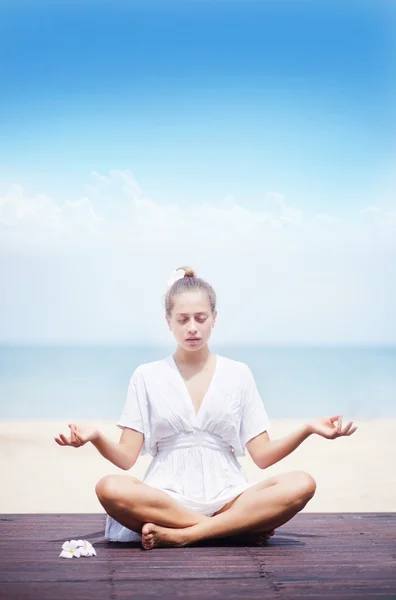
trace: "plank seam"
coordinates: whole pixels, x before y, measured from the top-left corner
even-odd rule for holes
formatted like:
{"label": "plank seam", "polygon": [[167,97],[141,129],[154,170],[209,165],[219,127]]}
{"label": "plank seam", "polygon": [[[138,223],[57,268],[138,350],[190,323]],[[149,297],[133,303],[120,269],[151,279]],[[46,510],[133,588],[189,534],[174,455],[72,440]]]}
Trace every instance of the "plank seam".
{"label": "plank seam", "polygon": [[281,590],[277,584],[273,581],[268,570],[265,565],[265,563],[261,560],[259,556],[257,556],[253,548],[247,546],[246,549],[247,554],[249,555],[252,561],[256,566],[258,571],[258,575],[260,579],[264,579],[268,582],[270,587],[276,598],[281,598],[280,594]]}

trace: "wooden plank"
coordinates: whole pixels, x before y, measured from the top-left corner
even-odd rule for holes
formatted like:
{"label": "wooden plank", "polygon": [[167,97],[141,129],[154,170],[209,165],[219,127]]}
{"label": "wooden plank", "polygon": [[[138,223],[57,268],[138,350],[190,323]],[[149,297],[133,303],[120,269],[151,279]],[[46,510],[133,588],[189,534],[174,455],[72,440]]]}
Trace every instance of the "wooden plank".
{"label": "wooden plank", "polygon": [[347,600],[378,599],[395,600],[394,589],[389,588],[379,589],[377,583],[351,588],[340,586],[294,586],[275,589],[268,583],[255,579],[256,580],[208,581],[200,580],[170,581],[124,582],[68,582],[57,585],[45,583],[33,584],[4,584],[1,589],[1,600],[67,600],[86,597],[98,600],[130,599],[145,600],[176,598],[217,600],[224,598],[228,600],[262,600],[266,598],[273,600],[298,600],[311,599],[330,600],[338,599]]}
{"label": "wooden plank", "polygon": [[150,600],[182,598],[187,600],[200,599],[218,600],[223,598],[229,600],[261,600],[265,597],[274,600],[281,600],[280,596],[269,585],[257,580],[250,580],[247,585],[244,581],[235,580],[229,581],[217,580],[216,582],[201,580],[167,581],[169,580],[153,581],[148,580],[147,582],[139,581],[95,583],[96,582],[83,583],[67,582],[56,586],[47,583],[37,584],[7,584],[1,587],[1,600],[69,600],[73,598],[88,598],[96,600]]}
{"label": "wooden plank", "polygon": [[[257,598],[268,597],[281,600],[311,598],[351,598],[396,598],[396,514],[302,513],[279,529],[269,543],[263,546],[233,541],[228,538],[207,541],[193,547],[177,548],[161,548],[145,551],[140,544],[116,544],[105,541],[103,537],[105,515],[43,515],[0,515],[0,599],[37,600],[70,598],[72,594],[82,596],[87,594],[99,600],[125,598],[152,598],[161,594],[162,600],[179,596],[190,598]],[[72,539],[89,539],[98,551],[98,557],[63,560],[58,558],[63,540]]]}

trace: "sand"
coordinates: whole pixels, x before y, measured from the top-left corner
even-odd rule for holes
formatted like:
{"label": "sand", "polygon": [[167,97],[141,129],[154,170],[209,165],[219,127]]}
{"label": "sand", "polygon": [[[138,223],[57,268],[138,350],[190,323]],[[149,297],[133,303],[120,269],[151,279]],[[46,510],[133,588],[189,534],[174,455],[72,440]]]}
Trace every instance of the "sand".
{"label": "sand", "polygon": [[[59,432],[68,433],[67,421],[0,421],[0,457],[1,479],[0,513],[96,513],[104,512],[95,495],[95,484],[104,475],[114,473],[127,474],[103,458],[90,443],[80,448],[59,447],[53,439]],[[317,493],[304,510],[306,512],[396,512],[396,419],[359,421],[359,428],[353,436],[329,441],[316,435],[310,437],[292,454],[270,468],[263,470],[259,469],[248,455],[239,459],[249,481],[253,482],[262,480],[272,475],[295,470],[305,470],[317,480]],[[303,424],[301,420],[274,421],[269,432],[272,439],[283,437]],[[90,422],[111,439],[118,442],[120,431],[113,422]],[[129,473],[141,479],[152,458],[148,456],[141,456]]]}

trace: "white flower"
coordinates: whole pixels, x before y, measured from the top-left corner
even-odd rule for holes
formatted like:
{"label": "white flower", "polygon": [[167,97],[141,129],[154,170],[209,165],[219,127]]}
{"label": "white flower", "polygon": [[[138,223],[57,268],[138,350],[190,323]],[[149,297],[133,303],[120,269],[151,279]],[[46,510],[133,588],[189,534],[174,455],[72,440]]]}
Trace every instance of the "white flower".
{"label": "white flower", "polygon": [[86,557],[95,556],[97,555],[95,550],[93,546],[89,541],[85,540],[78,540],[77,543],[77,547],[79,548],[80,552],[80,556]]}
{"label": "white flower", "polygon": [[79,558],[81,554],[81,553],[76,540],[71,540],[69,541],[65,541],[62,546],[62,551],[59,556],[59,557],[64,558],[71,558],[75,557]]}
{"label": "white flower", "polygon": [[71,540],[69,541],[65,541],[62,546],[62,551],[59,557],[64,558],[69,558],[78,557],[76,558],[85,557],[96,556],[96,552],[93,546],[89,541],[85,540]]}
{"label": "white flower", "polygon": [[172,286],[174,282],[180,279],[185,277],[185,272],[183,269],[179,269],[174,271],[173,271],[170,277],[167,282],[167,285],[168,289]]}

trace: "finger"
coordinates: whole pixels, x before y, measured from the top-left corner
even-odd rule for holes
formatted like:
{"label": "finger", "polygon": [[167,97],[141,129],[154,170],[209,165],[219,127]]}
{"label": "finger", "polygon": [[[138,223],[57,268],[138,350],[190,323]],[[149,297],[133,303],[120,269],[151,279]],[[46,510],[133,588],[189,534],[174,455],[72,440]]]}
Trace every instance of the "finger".
{"label": "finger", "polygon": [[80,443],[77,433],[77,429],[76,425],[71,424],[71,439],[73,443],[79,445]]}
{"label": "finger", "polygon": [[339,419],[343,417],[340,415],[335,416],[329,417],[330,422],[334,423],[334,422],[339,420]]}
{"label": "finger", "polygon": [[73,425],[69,424],[70,432],[70,439],[73,444],[76,441],[76,437],[75,432],[73,428]]}
{"label": "finger", "polygon": [[54,439],[59,445],[63,446],[64,444],[59,438],[55,437]]}
{"label": "finger", "polygon": [[349,436],[353,434],[358,428],[358,426],[357,425],[353,425],[352,427],[346,435],[347,436]]}
{"label": "finger", "polygon": [[78,425],[73,424],[72,427],[73,427],[73,431],[74,441],[75,441],[77,445],[81,445],[80,435],[79,434],[79,430],[77,426]]}
{"label": "finger", "polygon": [[326,437],[328,437],[328,439],[335,439],[340,436],[340,432],[342,425],[342,418],[340,415],[338,418],[338,422],[336,423],[332,422],[332,428],[330,432]]}
{"label": "finger", "polygon": [[346,435],[346,434],[350,429],[352,427],[353,423],[352,421],[349,421],[343,428],[340,435]]}
{"label": "finger", "polygon": [[63,444],[70,445],[71,443],[71,441],[69,437],[68,439],[65,435],[61,434],[59,435],[60,439],[65,443]]}

